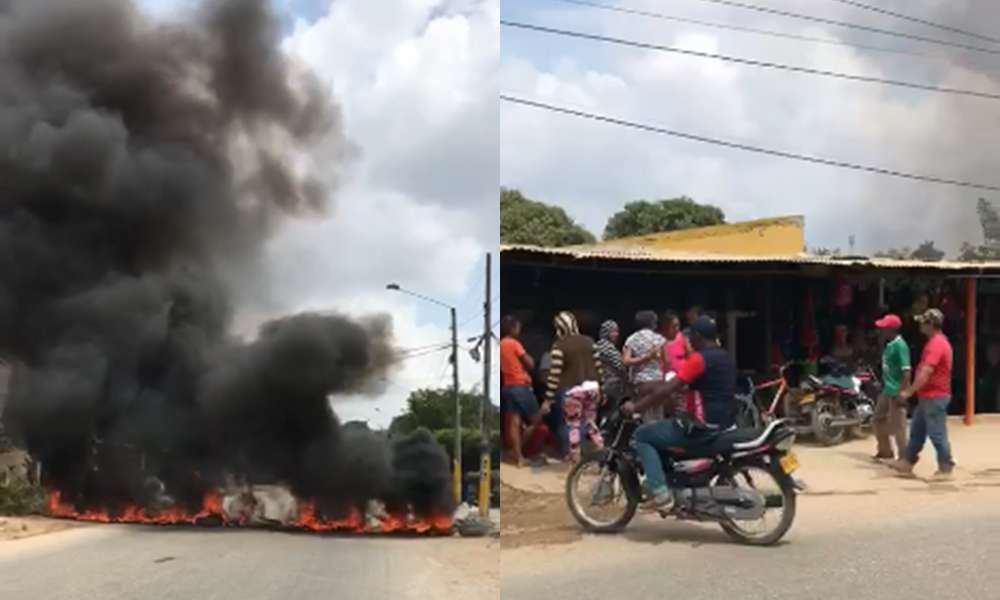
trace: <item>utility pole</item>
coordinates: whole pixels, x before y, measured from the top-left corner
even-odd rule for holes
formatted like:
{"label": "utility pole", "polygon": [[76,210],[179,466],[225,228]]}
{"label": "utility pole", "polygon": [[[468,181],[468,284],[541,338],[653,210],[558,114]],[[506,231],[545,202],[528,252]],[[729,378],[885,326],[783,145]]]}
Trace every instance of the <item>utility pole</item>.
{"label": "utility pole", "polygon": [[453,481],[456,504],[460,504],[462,500],[462,429],[458,363],[458,337],[457,314],[455,307],[450,307],[452,338],[452,346],[451,357],[453,377],[453,392],[455,404],[455,433],[453,467]]}
{"label": "utility pole", "polygon": [[451,359],[453,374],[453,393],[455,405],[455,432],[453,466],[454,492],[456,504],[460,504],[462,500],[462,442],[461,409],[458,364],[458,335],[457,312],[455,307],[434,298],[417,293],[402,287],[397,283],[390,283],[386,285],[386,289],[408,295],[439,306],[449,309],[450,313],[452,338],[451,347]]}
{"label": "utility pole", "polygon": [[491,370],[492,348],[492,302],[491,279],[491,262],[492,256],[489,252],[486,257],[486,274],[484,312],[483,355],[484,374],[483,387],[483,397],[480,408],[480,426],[481,446],[479,504],[480,516],[486,521],[489,517],[492,493],[491,484],[491,462],[489,417],[491,413]]}

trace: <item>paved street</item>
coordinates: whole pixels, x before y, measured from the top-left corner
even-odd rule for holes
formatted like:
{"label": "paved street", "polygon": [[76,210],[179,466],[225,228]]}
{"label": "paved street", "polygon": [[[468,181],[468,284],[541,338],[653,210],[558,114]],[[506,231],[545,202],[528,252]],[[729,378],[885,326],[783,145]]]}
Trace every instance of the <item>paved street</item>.
{"label": "paved street", "polygon": [[254,600],[258,599],[311,600],[318,598],[364,598],[379,599],[453,597],[496,600],[499,596],[496,540],[368,538],[336,537],[254,530],[193,529],[120,526],[88,526],[79,529],[16,542],[0,543],[0,596],[5,600],[91,600],[95,599],[188,600]]}
{"label": "paved street", "polygon": [[[1000,553],[1000,462],[994,449],[1000,436],[1000,419],[984,419],[973,429],[954,425],[951,431],[960,465],[954,483],[938,484],[894,478],[888,468],[872,464],[867,458],[872,449],[870,438],[830,449],[803,445],[797,448],[810,491],[799,498],[797,521],[783,544],[773,548],[749,548],[733,544],[715,525],[678,523],[640,515],[622,535],[584,536],[565,511],[562,495],[563,479],[559,471],[504,470],[504,483],[526,492],[507,496],[513,501],[505,506],[507,524],[501,554],[503,600],[631,598],[637,600],[680,595],[685,600],[743,599],[908,600],[915,598],[944,598],[966,600],[1000,597],[1000,572],[993,568]],[[924,477],[934,469],[931,449],[917,471]]]}
{"label": "paved street", "polygon": [[883,511],[907,511],[924,500],[916,495],[903,496],[897,506],[863,507],[876,499],[856,499],[843,509],[829,500],[803,501],[802,511],[826,510],[830,513],[815,519],[805,515],[785,544],[774,548],[747,548],[731,544],[717,528],[651,520],[637,523],[622,537],[588,537],[574,544],[502,552],[503,600],[585,600],[605,598],[645,598],[681,597],[687,600],[714,600],[721,598],[784,600],[815,598],[826,600],[909,600],[913,598],[948,598],[952,600],[975,600],[996,597],[1000,574],[993,566],[1000,555],[1000,495],[992,493],[976,502],[960,504],[956,493],[949,508],[936,501],[933,511],[917,510],[912,519],[895,516],[882,522],[876,515]]}

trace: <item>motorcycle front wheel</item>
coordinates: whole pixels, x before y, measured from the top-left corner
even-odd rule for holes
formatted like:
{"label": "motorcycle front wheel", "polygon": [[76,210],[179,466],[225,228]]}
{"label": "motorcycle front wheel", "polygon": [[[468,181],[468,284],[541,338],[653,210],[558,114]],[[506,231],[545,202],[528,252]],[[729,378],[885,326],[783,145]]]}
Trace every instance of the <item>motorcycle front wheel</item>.
{"label": "motorcycle front wheel", "polygon": [[786,534],[793,524],[796,512],[796,497],[795,484],[792,478],[783,472],[775,459],[774,464],[759,464],[742,468],[733,476],[719,479],[719,483],[747,490],[752,490],[762,495],[765,503],[765,515],[756,521],[744,521],[728,520],[720,522],[720,526],[726,534],[739,543],[755,546],[769,546],[778,543]]}
{"label": "motorcycle front wheel", "polygon": [[613,533],[622,530],[634,518],[640,500],[628,492],[620,474],[614,470],[606,455],[602,453],[586,456],[572,469],[567,477],[565,494],[568,508],[573,516],[585,530],[597,533]]}

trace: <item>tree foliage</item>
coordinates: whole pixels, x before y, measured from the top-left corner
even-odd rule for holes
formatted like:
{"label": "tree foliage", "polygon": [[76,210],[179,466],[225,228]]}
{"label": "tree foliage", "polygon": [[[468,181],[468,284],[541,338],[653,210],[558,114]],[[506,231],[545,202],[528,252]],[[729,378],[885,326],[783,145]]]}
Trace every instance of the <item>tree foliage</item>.
{"label": "tree foliage", "polygon": [[715,206],[699,204],[687,197],[654,201],[640,200],[626,204],[623,210],[616,213],[608,221],[604,231],[604,239],[608,240],[626,237],[717,225],[725,223],[725,216],[722,210]]}
{"label": "tree foliage", "polygon": [[[452,390],[448,388],[438,389],[417,389],[409,395],[407,411],[393,420],[389,430],[390,436],[403,435],[410,433],[420,428],[425,428],[431,431],[438,442],[451,457],[454,447],[455,423],[454,413],[455,405]],[[480,424],[480,404],[483,398],[479,393],[462,391],[459,396],[462,409],[462,446],[463,462],[467,470],[476,470],[481,443]],[[493,453],[498,453],[500,444],[500,419],[499,410],[491,404],[489,416],[490,445]]]}
{"label": "tree foliage", "polygon": [[978,245],[967,242],[963,242],[958,259],[965,261],[993,261],[1000,260],[1000,214],[991,202],[981,197],[977,204],[977,212],[983,232],[984,244]]}
{"label": "tree foliage", "polygon": [[[452,390],[448,388],[432,389],[426,388],[413,391],[407,401],[407,411],[394,419],[390,427],[390,434],[406,434],[422,427],[434,432],[455,428],[455,404]],[[462,391],[459,395],[462,412],[462,427],[478,430],[480,417],[480,406],[483,398],[481,394],[466,391]],[[490,417],[495,420],[493,430],[498,429],[499,414],[495,407],[492,407]]]}
{"label": "tree foliage", "polygon": [[913,248],[907,246],[899,248],[893,248],[877,252],[873,255],[877,258],[886,258],[900,260],[910,259],[914,252]]}
{"label": "tree foliage", "polygon": [[945,252],[936,247],[935,242],[929,240],[924,242],[915,248],[907,246],[880,251],[873,254],[877,258],[886,258],[900,260],[918,260],[932,262],[938,262],[945,258]]}
{"label": "tree foliage", "polygon": [[551,247],[592,243],[596,240],[591,233],[571,219],[563,209],[528,199],[520,191],[500,189],[500,242],[507,244],[522,244]]}
{"label": "tree foliage", "polygon": [[977,211],[983,231],[984,241],[986,245],[995,247],[1000,246],[1000,214],[991,202],[983,198],[979,198],[977,205]]}
{"label": "tree foliage", "polygon": [[919,245],[913,252],[911,256],[912,259],[931,262],[937,262],[942,260],[945,256],[945,252],[938,249],[933,241],[928,240]]}

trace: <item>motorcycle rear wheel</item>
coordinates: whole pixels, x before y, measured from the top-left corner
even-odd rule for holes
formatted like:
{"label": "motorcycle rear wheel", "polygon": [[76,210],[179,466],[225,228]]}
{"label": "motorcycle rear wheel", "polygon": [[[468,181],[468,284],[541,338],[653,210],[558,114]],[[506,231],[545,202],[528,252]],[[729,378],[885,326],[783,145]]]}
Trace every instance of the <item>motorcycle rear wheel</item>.
{"label": "motorcycle rear wheel", "polygon": [[[621,531],[635,516],[640,499],[630,494],[619,473],[613,471],[605,456],[601,454],[595,454],[583,458],[569,473],[566,480],[565,497],[569,511],[580,525],[588,531],[596,533],[613,533]],[[600,490],[595,490],[586,498],[580,496],[579,485],[586,472],[595,469],[599,472],[598,485],[610,486],[613,501],[625,500],[620,514],[612,513],[606,520],[588,512],[588,508],[594,508],[594,501]]]}
{"label": "motorcycle rear wheel", "polygon": [[[762,464],[752,467],[752,471],[757,474],[765,473],[776,483],[781,496],[783,510],[780,521],[774,528],[764,532],[757,533],[748,531],[736,521],[723,521],[719,523],[724,532],[734,540],[742,544],[754,546],[770,546],[779,542],[787,533],[793,524],[796,512],[796,501],[797,497],[794,479],[781,471],[776,459],[771,466]],[[737,486],[736,482],[731,479],[722,483]]]}
{"label": "motorcycle rear wheel", "polygon": [[843,442],[847,434],[846,428],[831,426],[829,423],[837,418],[838,412],[837,407],[832,401],[824,399],[819,399],[814,404],[810,413],[812,430],[814,438],[821,444],[827,446],[832,446],[837,445]]}

